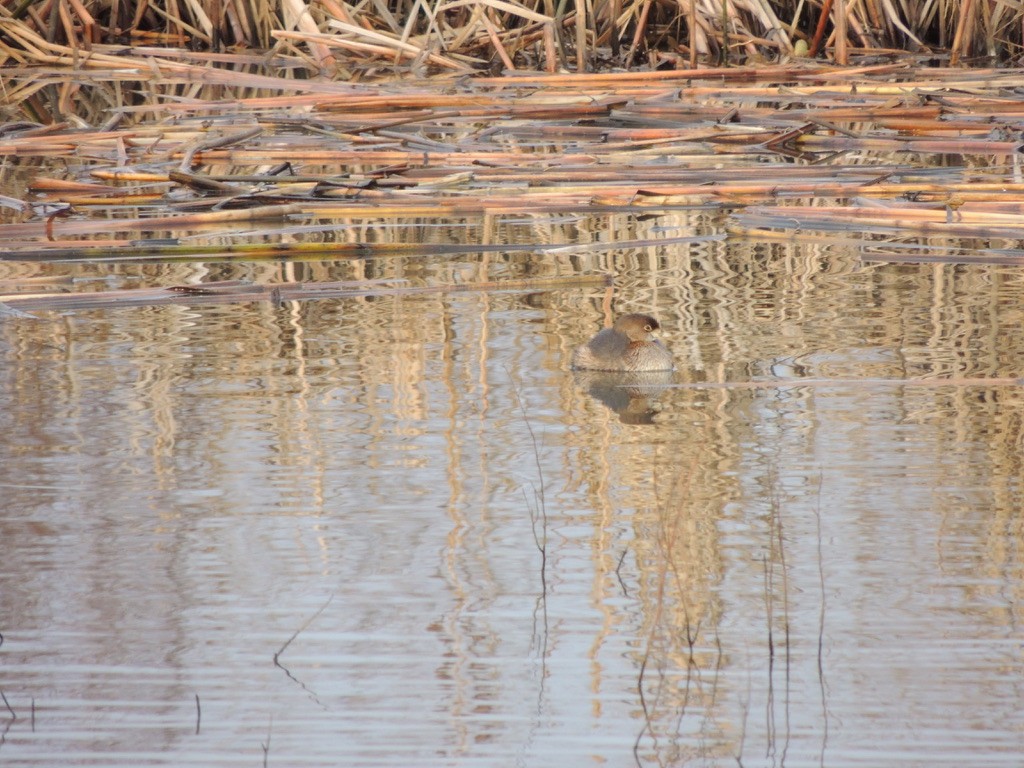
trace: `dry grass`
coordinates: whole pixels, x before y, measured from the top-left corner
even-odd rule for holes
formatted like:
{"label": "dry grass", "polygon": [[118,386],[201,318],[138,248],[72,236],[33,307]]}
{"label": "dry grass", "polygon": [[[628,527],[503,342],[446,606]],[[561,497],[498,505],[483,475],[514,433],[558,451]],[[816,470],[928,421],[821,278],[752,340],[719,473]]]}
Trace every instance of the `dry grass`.
{"label": "dry grass", "polygon": [[[364,85],[281,79],[223,71],[198,58],[129,60],[113,70],[110,52],[96,50],[79,78],[33,78],[31,67],[10,77],[7,88],[44,108],[58,109],[61,95],[76,88],[109,89],[93,115],[109,122],[94,129],[79,117],[52,124],[9,123],[0,133],[6,171],[24,180],[20,191],[8,182],[0,207],[0,238],[12,258],[303,258],[389,255],[405,245],[340,240],[337,221],[454,220],[492,222],[504,218],[617,211],[654,212],[694,205],[727,217],[731,232],[817,237],[819,232],[1016,237],[1024,183],[1018,163],[1024,107],[1015,95],[1024,84],[1020,71],[916,68],[905,62],[853,69],[814,64],[593,75],[547,75],[465,79],[439,90],[435,82]],[[108,108],[113,91],[130,78],[161,93],[135,107]],[[193,79],[200,74],[232,76],[236,87],[227,92],[217,82],[196,90]],[[609,246],[596,242],[557,246],[563,252]]]}
{"label": "dry grass", "polygon": [[959,63],[971,57],[1013,61],[1021,54],[1023,8],[1007,2],[896,0],[790,0],[784,3],[761,0],[598,0],[583,4],[549,0],[281,0],[280,4],[251,0],[218,0],[125,4],[80,0],[5,0],[0,7],[0,60],[7,64],[51,64],[56,54],[86,59],[107,44],[132,53],[147,45],[212,52],[227,59],[259,56],[285,62],[290,73],[353,80],[387,73],[492,72],[519,70],[596,71],[617,67],[646,69],[777,60],[796,55],[826,55],[843,64],[856,54],[913,51],[935,55],[935,62]]}

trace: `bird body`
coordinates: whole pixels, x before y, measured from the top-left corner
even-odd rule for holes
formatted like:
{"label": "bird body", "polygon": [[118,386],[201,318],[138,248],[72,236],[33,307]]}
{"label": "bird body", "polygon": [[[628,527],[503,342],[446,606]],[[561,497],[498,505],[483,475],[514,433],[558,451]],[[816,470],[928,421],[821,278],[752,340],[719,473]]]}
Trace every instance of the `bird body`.
{"label": "bird body", "polygon": [[578,347],[573,354],[572,369],[585,370],[627,372],[669,371],[674,369],[671,352],[652,334],[661,327],[652,316],[641,314],[627,314],[618,318],[612,328],[603,329],[588,342]]}

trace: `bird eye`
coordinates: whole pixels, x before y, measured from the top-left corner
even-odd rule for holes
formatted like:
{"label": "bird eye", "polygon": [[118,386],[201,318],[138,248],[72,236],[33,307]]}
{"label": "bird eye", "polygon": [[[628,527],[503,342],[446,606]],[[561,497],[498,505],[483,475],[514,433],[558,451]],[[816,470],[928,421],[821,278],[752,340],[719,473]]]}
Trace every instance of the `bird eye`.
{"label": "bird eye", "polygon": [[649,332],[653,331],[653,327],[651,325],[647,324],[646,326],[645,324],[645,331]]}

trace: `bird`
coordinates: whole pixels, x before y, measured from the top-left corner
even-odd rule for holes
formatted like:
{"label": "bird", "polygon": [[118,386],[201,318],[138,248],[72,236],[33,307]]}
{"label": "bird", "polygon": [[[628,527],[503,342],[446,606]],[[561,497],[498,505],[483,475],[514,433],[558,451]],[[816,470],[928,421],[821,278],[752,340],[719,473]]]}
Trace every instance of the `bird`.
{"label": "bird", "polygon": [[661,328],[658,321],[649,315],[632,313],[620,316],[611,328],[603,329],[588,342],[579,346],[574,352],[571,365],[574,370],[588,370],[618,372],[670,371],[674,369],[672,355],[665,345],[652,335]]}

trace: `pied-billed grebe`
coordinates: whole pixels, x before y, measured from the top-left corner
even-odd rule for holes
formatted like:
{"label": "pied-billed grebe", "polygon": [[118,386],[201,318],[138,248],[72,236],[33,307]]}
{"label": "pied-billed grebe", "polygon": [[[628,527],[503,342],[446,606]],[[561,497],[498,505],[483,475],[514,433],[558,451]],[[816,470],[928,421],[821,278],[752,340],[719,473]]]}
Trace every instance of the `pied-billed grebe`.
{"label": "pied-billed grebe", "polygon": [[628,372],[673,370],[674,366],[671,354],[663,344],[651,335],[661,327],[653,317],[642,314],[628,314],[617,318],[613,327],[602,330],[588,342],[578,347],[573,354],[572,365],[573,369]]}

